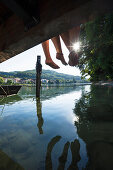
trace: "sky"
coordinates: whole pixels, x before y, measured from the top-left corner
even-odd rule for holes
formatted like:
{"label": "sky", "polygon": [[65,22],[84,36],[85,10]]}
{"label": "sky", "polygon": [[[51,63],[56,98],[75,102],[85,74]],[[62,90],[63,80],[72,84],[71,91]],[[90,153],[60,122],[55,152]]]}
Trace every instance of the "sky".
{"label": "sky", "polygon": [[[56,52],[53,44],[50,39],[50,53],[53,60],[59,67],[60,65],[60,69],[53,69],[45,64],[45,56],[43,51],[42,46],[41,44],[34,47],[20,54],[15,56],[8,60],[2,63],[0,63],[0,71],[10,72],[11,71],[22,71],[35,69],[37,57],[37,55],[39,55],[41,56],[41,60],[42,68],[46,70],[53,70],[60,73],[68,74],[78,76],[80,76],[80,71],[77,67],[73,67],[69,66],[70,65],[65,66],[58,60],[56,58]],[[62,52],[63,50],[64,57],[66,61],[67,63],[68,61],[68,57],[69,53],[67,49],[62,40],[61,39]]]}

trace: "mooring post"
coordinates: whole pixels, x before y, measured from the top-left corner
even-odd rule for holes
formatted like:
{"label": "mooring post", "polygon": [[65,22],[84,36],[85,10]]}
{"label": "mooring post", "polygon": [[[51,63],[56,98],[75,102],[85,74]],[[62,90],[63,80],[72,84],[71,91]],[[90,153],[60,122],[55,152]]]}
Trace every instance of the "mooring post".
{"label": "mooring post", "polygon": [[36,98],[40,98],[40,94],[41,80],[42,66],[41,63],[41,56],[37,56],[36,70]]}

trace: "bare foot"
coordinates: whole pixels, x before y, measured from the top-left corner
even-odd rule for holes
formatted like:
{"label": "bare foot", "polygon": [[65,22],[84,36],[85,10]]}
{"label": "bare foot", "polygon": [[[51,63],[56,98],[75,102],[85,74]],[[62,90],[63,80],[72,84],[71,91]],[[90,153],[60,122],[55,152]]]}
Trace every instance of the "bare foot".
{"label": "bare foot", "polygon": [[71,66],[76,66],[78,63],[78,56],[76,52],[75,51],[71,51],[69,55],[69,60],[68,64]]}
{"label": "bare foot", "polygon": [[67,65],[67,64],[62,53],[56,53],[56,58],[61,61],[63,65]]}
{"label": "bare foot", "polygon": [[49,60],[45,62],[46,64],[47,65],[48,65],[54,69],[59,69],[60,67],[51,60],[50,62]]}

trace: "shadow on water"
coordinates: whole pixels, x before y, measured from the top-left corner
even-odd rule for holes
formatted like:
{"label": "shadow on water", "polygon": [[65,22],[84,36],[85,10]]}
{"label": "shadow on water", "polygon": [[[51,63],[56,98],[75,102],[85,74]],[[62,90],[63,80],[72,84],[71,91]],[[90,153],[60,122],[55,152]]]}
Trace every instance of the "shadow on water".
{"label": "shadow on water", "polygon": [[113,170],[113,88],[107,87],[96,86],[92,86],[91,89],[92,90],[88,93],[84,92],[83,91],[82,96],[80,99],[75,105],[74,114],[78,117],[78,121],[75,121],[75,125],[77,128],[77,132],[79,136],[86,144],[88,159],[89,159],[85,169],[92,170]]}

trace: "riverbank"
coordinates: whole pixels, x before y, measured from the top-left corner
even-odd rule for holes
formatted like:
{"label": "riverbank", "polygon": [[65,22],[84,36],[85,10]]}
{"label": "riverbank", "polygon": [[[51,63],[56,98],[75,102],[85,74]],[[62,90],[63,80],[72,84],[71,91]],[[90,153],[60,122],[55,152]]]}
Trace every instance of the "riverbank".
{"label": "riverbank", "polygon": [[101,82],[94,83],[92,84],[96,85],[109,86],[113,86],[113,81],[99,81]]}
{"label": "riverbank", "polygon": [[[75,83],[71,84],[42,84],[41,87],[70,87],[77,86],[86,85],[90,85],[93,83]],[[21,84],[22,86],[29,87],[36,87],[36,85],[34,84]]]}

